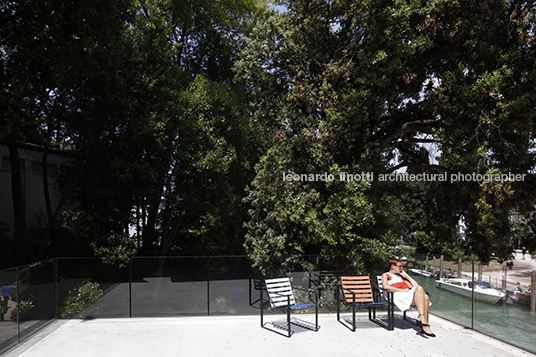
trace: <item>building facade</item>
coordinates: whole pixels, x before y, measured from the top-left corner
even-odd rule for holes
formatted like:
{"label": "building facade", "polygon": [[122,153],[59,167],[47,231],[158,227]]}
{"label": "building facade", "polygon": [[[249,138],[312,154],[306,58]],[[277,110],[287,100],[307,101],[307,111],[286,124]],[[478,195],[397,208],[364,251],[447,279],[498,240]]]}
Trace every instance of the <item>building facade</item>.
{"label": "building facade", "polygon": [[[47,223],[45,193],[43,175],[43,159],[44,147],[28,143],[24,143],[18,142],[17,147],[20,163],[23,204],[26,224],[28,228],[33,227],[44,227]],[[15,223],[15,219],[12,192],[12,186],[11,161],[8,146],[0,143],[0,155],[1,159],[0,174],[0,222],[6,225],[11,232]],[[52,210],[56,210],[61,201],[61,194],[56,179],[65,157],[64,153],[55,149],[49,149],[47,157],[47,168],[48,188]],[[74,208],[66,206],[61,209],[65,209]]]}

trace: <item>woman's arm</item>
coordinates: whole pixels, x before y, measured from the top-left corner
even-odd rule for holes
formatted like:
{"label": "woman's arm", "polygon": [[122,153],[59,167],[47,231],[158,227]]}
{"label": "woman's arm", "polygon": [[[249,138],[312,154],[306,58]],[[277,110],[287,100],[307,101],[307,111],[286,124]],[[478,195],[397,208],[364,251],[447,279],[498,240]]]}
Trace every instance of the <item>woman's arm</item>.
{"label": "woman's arm", "polygon": [[410,287],[411,288],[415,287],[419,285],[416,280],[415,280],[404,271],[403,271],[401,275],[406,281],[406,282]]}
{"label": "woman's arm", "polygon": [[382,276],[382,286],[384,290],[385,291],[389,291],[388,286],[389,288],[388,281],[388,275],[387,273],[383,273]]}

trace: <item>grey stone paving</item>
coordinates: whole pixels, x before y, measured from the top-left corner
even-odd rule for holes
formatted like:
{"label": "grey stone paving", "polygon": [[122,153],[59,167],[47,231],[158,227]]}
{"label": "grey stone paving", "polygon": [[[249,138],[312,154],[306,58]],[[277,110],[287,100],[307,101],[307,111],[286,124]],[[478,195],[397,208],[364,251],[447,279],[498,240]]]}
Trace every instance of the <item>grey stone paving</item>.
{"label": "grey stone paving", "polygon": [[[431,315],[431,323],[437,338],[424,338],[416,327],[398,317],[395,320],[395,331],[388,331],[368,321],[366,314],[359,314],[358,331],[352,332],[337,322],[335,314],[321,314],[319,321],[321,327],[318,332],[296,329],[291,338],[284,337],[260,327],[259,316],[214,316],[167,318],[101,319],[89,320],[58,320],[25,342],[5,353],[3,357],[31,357],[52,356],[56,357],[115,356],[143,357],[150,356],[168,357],[231,356],[337,356],[488,356],[506,357],[535,355]],[[283,315],[267,316],[266,321],[278,325],[284,324]],[[300,319],[311,320],[313,315],[298,315]]]}

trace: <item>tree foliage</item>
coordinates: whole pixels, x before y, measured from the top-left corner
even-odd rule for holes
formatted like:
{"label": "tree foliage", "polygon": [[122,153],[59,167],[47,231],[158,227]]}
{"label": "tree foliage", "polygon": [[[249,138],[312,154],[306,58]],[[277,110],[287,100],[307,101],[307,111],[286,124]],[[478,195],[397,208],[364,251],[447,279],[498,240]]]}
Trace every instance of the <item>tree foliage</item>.
{"label": "tree foliage", "polygon": [[[250,82],[254,90],[254,119],[263,127],[267,138],[275,143],[261,163],[251,196],[253,202],[270,200],[273,207],[285,206],[289,199],[282,194],[273,196],[282,187],[280,175],[266,176],[275,169],[310,174],[326,172],[335,166],[355,172],[389,173],[404,167],[411,173],[530,173],[535,163],[532,154],[534,111],[529,98],[534,97],[534,6],[531,2],[497,0],[484,3],[473,1],[310,1],[279,1],[289,10],[282,14],[275,13],[256,27],[237,67],[239,75]],[[473,249],[485,261],[492,251],[505,260],[509,255],[511,243],[508,227],[508,214],[516,205],[533,205],[534,195],[527,195],[528,182],[426,182],[426,194],[418,205],[423,210],[420,225],[427,227],[439,241],[453,240],[458,219],[464,217],[469,227],[468,234]],[[278,234],[269,224],[273,218],[255,211],[251,223],[261,226],[260,217],[271,229],[249,235],[248,241],[266,241],[268,234],[293,243],[294,251],[309,246],[307,238],[315,232],[304,222],[318,218],[302,217],[300,230],[296,233],[293,208],[287,207],[283,211]],[[390,189],[392,183],[373,182],[365,197],[374,204],[377,219],[364,223],[378,243],[390,227],[374,225],[390,215],[392,208],[380,202],[397,202],[408,209],[413,205],[402,197],[412,188],[406,187],[397,193]],[[325,204],[342,192],[329,192],[328,187],[311,189],[312,184],[300,184],[301,190],[293,195],[303,198],[310,207],[314,203]],[[269,247],[252,245],[247,248],[256,256],[272,251]],[[340,243],[345,242],[343,234],[323,231],[322,239],[332,242],[334,233]],[[348,253],[367,245],[361,242],[342,245]],[[353,229],[356,234],[364,228],[355,223]],[[318,194],[322,189],[327,194],[320,199]],[[275,151],[282,152],[277,160],[274,156]]]}
{"label": "tree foliage", "polygon": [[[43,189],[46,206],[46,223],[37,241],[31,242],[30,231],[33,227],[27,227],[23,216],[33,213],[25,211],[23,197],[14,192],[22,193],[22,188],[16,186],[21,180],[19,167],[12,166],[13,198],[14,207],[21,207],[15,210],[15,223],[16,253],[19,261],[39,258],[59,233],[57,229],[61,207],[70,194],[71,185],[64,186],[64,194],[58,207],[52,207],[50,200],[47,166],[47,155],[50,147],[66,147],[81,134],[72,129],[78,123],[86,119],[86,109],[91,101],[93,106],[113,117],[121,108],[114,103],[119,102],[115,84],[120,82],[115,74],[121,63],[122,48],[121,33],[129,16],[127,1],[99,1],[92,3],[77,1],[58,4],[47,2],[26,0],[2,2],[2,32],[0,36],[1,74],[2,86],[0,92],[1,100],[5,105],[0,124],[0,139],[9,146],[12,165],[18,164],[16,141],[29,142],[44,146],[43,163]],[[102,118],[93,113],[89,114],[94,124]],[[99,91],[103,96],[96,95]]]}
{"label": "tree foliage", "polygon": [[[248,149],[250,125],[246,122],[241,104],[242,96],[240,88],[232,83],[230,71],[237,48],[241,43],[238,36],[247,32],[259,4],[249,1],[235,2],[233,6],[212,1],[187,2],[166,1],[162,2],[140,1],[135,3],[133,23],[123,36],[130,54],[126,63],[127,82],[123,92],[129,106],[125,122],[119,126],[121,130],[111,134],[118,139],[106,140],[110,147],[91,145],[79,151],[84,159],[78,159],[87,175],[99,176],[93,169],[103,163],[110,169],[105,182],[98,179],[84,181],[88,186],[80,190],[80,200],[88,205],[84,210],[100,212],[100,223],[108,221],[113,225],[99,227],[100,240],[107,243],[109,233],[126,233],[130,224],[136,225],[140,251],[145,254],[207,254],[216,252],[241,253],[241,223],[243,211],[240,200],[255,152]],[[93,196],[94,187],[102,192]],[[96,132],[95,141],[102,140]]]}
{"label": "tree foliage", "polygon": [[[31,241],[25,222],[15,142],[28,141],[44,146],[43,186],[48,193],[47,151],[54,147],[69,153],[60,178],[63,196],[57,208],[47,198],[47,223],[31,252],[37,258],[57,252],[86,252],[92,245],[102,252],[123,252],[122,236],[131,239],[139,254],[218,254],[243,252],[244,247],[260,268],[272,269],[303,254],[341,256],[367,270],[386,257],[393,238],[421,230],[439,244],[453,240],[458,219],[465,219],[470,248],[486,261],[492,253],[506,260],[512,247],[509,215],[513,208],[528,216],[533,209],[536,192],[533,183],[535,98],[534,3],[514,0],[466,1],[369,0],[277,1],[286,11],[267,10],[264,2],[252,0],[134,0],[49,2],[27,0],[2,2],[0,43],[1,69],[0,99],[5,108],[0,119],[0,140],[10,146],[18,253]],[[524,181],[392,182],[378,180],[378,176],[402,169],[411,174],[528,174]],[[333,175],[333,180],[284,180],[286,174]],[[66,200],[80,203],[79,210],[59,215]],[[341,180],[340,174],[370,174],[375,179]],[[59,227],[69,227],[71,236]]]}
{"label": "tree foliage", "polygon": [[[137,1],[129,0],[55,3],[26,0],[4,3],[0,49],[2,57],[2,101],[8,106],[2,118],[0,141],[27,141],[69,152],[60,179],[64,197],[59,206],[49,209],[49,228],[44,226],[37,248],[26,249],[33,260],[43,255],[56,255],[65,242],[57,241],[63,202],[67,200],[80,203],[80,209],[63,216],[70,218],[62,224],[76,234],[70,240],[88,248],[93,244],[100,251],[115,251],[122,248],[114,237],[128,237],[135,231],[134,243],[142,254],[207,254],[219,247],[226,252],[241,252],[242,214],[241,196],[256,154],[250,125],[245,119],[243,89],[232,81],[231,68],[243,40],[264,5],[258,1]],[[74,249],[73,243],[70,254],[84,251]]]}

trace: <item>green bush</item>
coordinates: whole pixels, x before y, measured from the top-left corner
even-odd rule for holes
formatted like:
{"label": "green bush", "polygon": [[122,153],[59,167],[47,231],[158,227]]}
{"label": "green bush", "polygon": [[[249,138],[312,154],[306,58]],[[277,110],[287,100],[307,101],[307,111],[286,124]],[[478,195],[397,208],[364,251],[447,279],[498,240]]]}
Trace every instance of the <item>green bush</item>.
{"label": "green bush", "polygon": [[[19,313],[19,319],[22,320],[29,320],[30,318],[30,314],[31,310],[35,307],[33,301],[29,300],[25,301],[21,301],[18,305]],[[18,309],[14,308],[11,313],[10,319],[12,320],[16,320],[17,318],[17,310]]]}
{"label": "green bush", "polygon": [[217,297],[214,302],[211,303],[210,307],[211,313],[216,313],[214,314],[223,313],[226,311],[227,302],[227,300],[225,297],[221,296],[222,297]]}
{"label": "green bush", "polygon": [[60,318],[71,318],[82,311],[86,306],[88,304],[94,301],[103,295],[103,291],[100,287],[98,283],[86,281],[81,283],[78,287],[73,290],[69,292],[69,297],[65,300],[64,304],[60,309]]}

